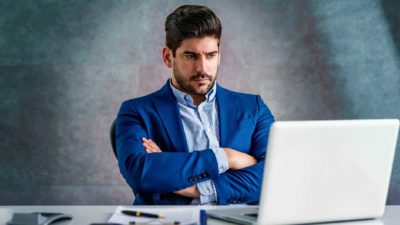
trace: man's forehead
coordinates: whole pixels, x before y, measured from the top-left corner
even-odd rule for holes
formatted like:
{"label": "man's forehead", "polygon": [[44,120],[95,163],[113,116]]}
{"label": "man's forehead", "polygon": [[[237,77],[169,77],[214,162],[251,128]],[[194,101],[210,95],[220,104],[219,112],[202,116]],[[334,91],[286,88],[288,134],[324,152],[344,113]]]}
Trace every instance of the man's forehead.
{"label": "man's forehead", "polygon": [[178,47],[177,51],[182,52],[206,53],[208,53],[218,51],[219,47],[218,46],[218,39],[213,37],[205,36],[207,37],[199,38],[190,38],[183,40],[180,46],[181,47]]}

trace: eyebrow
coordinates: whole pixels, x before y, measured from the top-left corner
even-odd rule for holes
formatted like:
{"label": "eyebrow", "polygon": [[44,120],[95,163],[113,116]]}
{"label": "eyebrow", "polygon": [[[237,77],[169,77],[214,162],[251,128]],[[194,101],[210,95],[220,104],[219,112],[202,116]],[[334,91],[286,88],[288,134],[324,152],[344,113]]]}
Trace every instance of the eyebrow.
{"label": "eyebrow", "polygon": [[[183,54],[190,54],[197,55],[200,53],[189,51],[184,51]],[[205,53],[207,54],[214,54],[219,52],[217,51],[214,51],[210,52]]]}

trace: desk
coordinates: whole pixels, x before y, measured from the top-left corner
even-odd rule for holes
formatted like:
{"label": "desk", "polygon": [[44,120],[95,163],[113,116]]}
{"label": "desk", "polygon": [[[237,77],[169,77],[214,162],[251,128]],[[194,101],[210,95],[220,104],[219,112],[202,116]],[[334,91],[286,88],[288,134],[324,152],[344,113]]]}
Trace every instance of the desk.
{"label": "desk", "polygon": [[[69,225],[87,225],[91,223],[98,222],[105,222],[112,214],[117,207],[118,206],[0,206],[0,225],[4,225],[11,219],[13,212],[37,212],[41,211],[50,212],[62,212],[70,214],[74,216],[73,222]],[[381,222],[374,223],[373,221],[369,220],[369,221],[350,223],[344,223],[347,225],[353,224],[356,225],[367,224],[400,225],[400,205],[396,206],[386,206],[385,214],[380,220]],[[230,224],[224,222],[212,219],[208,219],[208,224],[212,225],[221,224]],[[216,209],[222,207],[244,207],[242,206],[203,206],[200,208],[209,209]],[[199,207],[195,206],[164,206],[167,207],[175,207],[177,208],[182,207],[186,208],[191,207],[196,210]]]}

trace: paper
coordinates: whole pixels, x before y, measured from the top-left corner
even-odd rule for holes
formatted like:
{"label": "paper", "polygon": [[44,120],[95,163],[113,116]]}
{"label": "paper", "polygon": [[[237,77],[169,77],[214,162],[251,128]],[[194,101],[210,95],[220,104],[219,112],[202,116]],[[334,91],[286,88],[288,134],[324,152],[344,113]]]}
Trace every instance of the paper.
{"label": "paper", "polygon": [[[200,224],[200,212],[199,208],[195,208],[167,207],[164,208],[160,207],[125,207],[119,206],[108,221],[110,223],[117,223],[125,225],[129,225],[130,222],[136,222],[133,224],[138,225],[146,224],[155,225],[172,225],[176,224],[185,225],[196,225]],[[129,210],[155,214],[160,215],[165,217],[165,219],[158,219],[142,217],[138,217],[125,215],[120,212],[123,210]]]}

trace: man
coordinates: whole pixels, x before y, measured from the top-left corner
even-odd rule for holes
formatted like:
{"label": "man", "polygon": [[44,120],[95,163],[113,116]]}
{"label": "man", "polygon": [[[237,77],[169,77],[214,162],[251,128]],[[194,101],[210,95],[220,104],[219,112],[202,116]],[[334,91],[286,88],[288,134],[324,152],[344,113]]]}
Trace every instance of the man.
{"label": "man", "polygon": [[121,106],[116,123],[117,149],[120,171],[135,194],[134,204],[220,204],[257,203],[259,199],[270,124],[274,121],[272,114],[259,96],[233,92],[223,88],[216,83],[217,72],[220,61],[220,41],[222,26],[217,16],[207,6],[185,5],[178,8],[167,17],[165,25],[166,43],[162,51],[164,64],[172,70],[172,76],[160,90],[149,95],[126,101]]}

